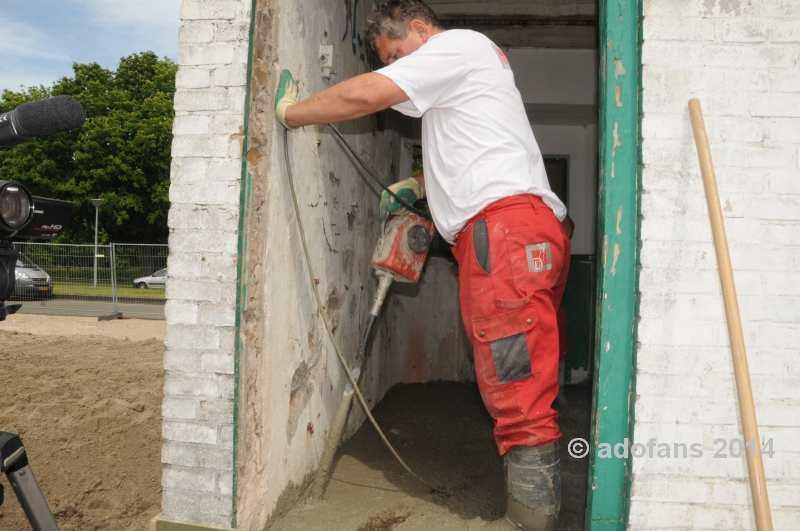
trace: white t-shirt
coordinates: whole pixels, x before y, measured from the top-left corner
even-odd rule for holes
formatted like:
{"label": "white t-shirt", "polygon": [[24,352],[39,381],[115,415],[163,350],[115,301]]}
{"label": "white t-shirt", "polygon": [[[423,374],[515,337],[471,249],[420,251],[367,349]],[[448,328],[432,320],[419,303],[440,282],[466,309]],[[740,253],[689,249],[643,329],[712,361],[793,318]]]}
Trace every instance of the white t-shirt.
{"label": "white t-shirt", "polygon": [[566,215],[566,207],[550,189],[540,151],[536,142],[509,64],[503,52],[488,37],[470,30],[449,30],[433,36],[416,51],[377,71],[395,82],[411,99],[392,108],[412,117],[422,117],[423,161],[427,196],[435,224],[444,238],[452,243],[456,234],[467,221],[489,204],[512,195],[529,194],[539,195],[561,221]]}

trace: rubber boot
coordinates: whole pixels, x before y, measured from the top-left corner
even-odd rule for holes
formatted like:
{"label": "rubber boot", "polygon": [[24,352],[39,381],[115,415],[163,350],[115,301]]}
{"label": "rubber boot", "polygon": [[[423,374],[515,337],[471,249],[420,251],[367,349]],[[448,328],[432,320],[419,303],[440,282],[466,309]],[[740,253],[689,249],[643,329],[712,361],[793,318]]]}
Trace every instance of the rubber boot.
{"label": "rubber boot", "polygon": [[556,442],[545,446],[535,447],[515,447],[505,455],[506,479],[508,498],[505,519],[517,529],[528,531],[554,531],[560,509],[561,497],[560,461],[558,443]]}

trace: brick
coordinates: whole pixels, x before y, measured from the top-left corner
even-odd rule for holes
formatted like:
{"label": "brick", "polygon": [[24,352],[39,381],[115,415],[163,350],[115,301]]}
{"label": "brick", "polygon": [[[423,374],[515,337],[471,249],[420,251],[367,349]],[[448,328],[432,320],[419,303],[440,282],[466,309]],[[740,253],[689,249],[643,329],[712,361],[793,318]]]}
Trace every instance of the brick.
{"label": "brick", "polygon": [[760,321],[795,323],[800,322],[800,297],[769,297],[765,296],[748,300],[746,305],[742,305],[745,314],[749,322]]}
{"label": "brick", "polygon": [[764,92],[770,89],[770,72],[763,70],[726,70],[723,75],[723,83],[726,91]]}
{"label": "brick", "polygon": [[242,177],[242,164],[240,160],[226,160],[224,161],[214,161],[209,163],[207,172],[208,180],[219,181],[234,181],[239,182]]}
{"label": "brick", "polygon": [[663,525],[666,521],[676,529],[687,529],[695,508],[694,504],[654,502],[642,500],[632,504],[629,519],[629,528],[638,530],[643,529],[664,529]]}
{"label": "brick", "polygon": [[788,146],[765,146],[757,144],[743,144],[730,142],[722,145],[712,146],[712,155],[716,166],[732,166],[740,168],[783,168],[793,166],[796,158],[796,150]]}
{"label": "brick", "polygon": [[756,197],[751,200],[748,211],[751,216],[758,219],[787,220],[791,220],[795,221],[800,220],[800,196],[777,196],[768,198],[762,197]]}
{"label": "brick", "polygon": [[671,17],[647,16],[646,21],[643,26],[644,41],[713,41],[715,38],[715,28],[713,23],[707,19],[695,17],[681,17],[680,23],[676,23],[675,19]]}
{"label": "brick", "polygon": [[[211,111],[228,109],[228,94],[226,89],[217,89],[191,90],[185,90],[176,92],[174,106],[176,111]],[[217,156],[210,153],[204,153],[205,156]],[[180,157],[185,155],[176,155]]]}
{"label": "brick", "polygon": [[231,41],[235,41],[240,42],[247,41],[249,34],[249,23],[237,22],[232,23],[216,23],[216,36],[215,40],[218,42]]}
{"label": "brick", "polygon": [[800,117],[800,94],[782,93],[774,93],[755,97],[753,97],[750,109],[753,116],[782,117],[782,118],[791,117]]}
{"label": "brick", "polygon": [[765,41],[768,29],[772,25],[772,21],[764,19],[737,18],[724,23],[722,27],[722,39],[724,42],[739,43],[760,43]]}
{"label": "brick", "polygon": [[693,513],[691,522],[693,526],[691,529],[741,529],[744,531],[740,525],[740,510],[735,507],[713,506],[704,506]]}
{"label": "brick", "polygon": [[766,381],[760,396],[761,400],[780,400],[796,402],[800,402],[800,385],[798,385],[796,377],[788,378],[769,377]]}
{"label": "brick", "polygon": [[[197,231],[181,231],[181,234],[174,233],[170,235],[170,250],[177,252],[200,252],[204,251],[228,253],[233,255],[237,255],[238,236],[236,231],[227,229],[213,231],[209,230]],[[182,298],[180,297],[171,297],[169,285],[167,286],[167,298]]]}
{"label": "brick", "polygon": [[233,463],[232,450],[230,449],[212,447],[205,445],[199,445],[166,441],[163,446],[162,453],[162,463],[186,467],[205,468],[227,471],[232,470]]}
{"label": "brick", "polygon": [[[769,138],[772,142],[779,143],[789,143],[800,144],[800,120],[796,119],[788,119],[782,120],[778,119],[768,125]],[[798,82],[800,82],[800,78],[798,78]]]}
{"label": "brick", "polygon": [[181,6],[180,16],[182,20],[211,20],[215,19],[226,20],[231,20],[241,14],[242,7],[240,2],[235,0],[184,0]]}
{"label": "brick", "polygon": [[179,92],[185,89],[196,89],[209,87],[211,82],[211,76],[208,68],[194,68],[180,67],[176,75],[176,88]]}
{"label": "brick", "polygon": [[[170,201],[174,203],[182,203],[208,205],[239,205],[239,182],[204,182],[200,184],[192,184],[172,183],[170,187]],[[203,145],[206,141],[204,140],[196,144],[187,142],[187,146]],[[225,227],[230,229],[234,229],[238,227]]]}
{"label": "brick", "polygon": [[[204,305],[200,310],[199,323],[202,324],[224,326],[235,326],[235,321],[236,313],[234,308],[219,306]],[[230,269],[228,276],[235,278],[236,274],[235,266]]]}
{"label": "brick", "polygon": [[233,480],[232,473],[226,474],[219,474],[218,479],[218,490],[220,494],[225,495],[232,495]]}
{"label": "brick", "polygon": [[185,20],[183,25],[180,29],[179,34],[179,42],[181,46],[188,44],[197,44],[208,43],[214,40],[215,32],[215,24],[208,22],[196,22]]}
{"label": "brick", "polygon": [[691,397],[708,396],[710,389],[707,388],[703,376],[673,375],[668,375],[638,374],[637,379],[636,390],[637,394],[642,395],[665,397]]}
{"label": "brick", "polygon": [[[233,425],[227,426],[221,426],[218,430],[219,444],[228,447],[232,447],[233,441]],[[232,392],[231,397],[232,399]]]}
{"label": "brick", "polygon": [[218,526],[230,529],[231,521],[230,515],[216,515],[207,513],[205,508],[213,507],[227,499],[229,507],[232,503],[231,498],[214,494],[195,491],[169,490],[164,490],[161,507],[161,518],[176,521],[197,523],[203,525]]}
{"label": "brick", "polygon": [[168,301],[165,307],[165,311],[166,317],[171,324],[175,324],[192,325],[197,323],[198,313],[199,309],[197,304],[177,301]]}
{"label": "brick", "polygon": [[204,353],[199,356],[200,368],[203,372],[226,374],[234,374],[234,358],[232,354],[216,353]]}
{"label": "brick", "polygon": [[162,404],[162,414],[163,418],[173,420],[194,420],[198,418],[197,411],[198,401],[195,399],[185,399],[170,397],[164,397]]}
{"label": "brick", "polygon": [[241,52],[241,46],[233,43],[213,43],[209,44],[189,45],[180,46],[178,54],[178,65],[183,66],[216,65],[225,65],[238,63]]}
{"label": "brick", "polygon": [[[692,409],[695,419],[698,424],[709,425],[730,425],[738,419],[739,411],[734,401],[728,400],[722,401],[704,400],[702,401],[697,401],[692,404]],[[731,387],[728,387],[728,394],[732,393]]]}
{"label": "brick", "polygon": [[[692,411],[689,405],[690,400],[686,398],[655,397],[648,395],[637,395],[636,400],[636,417],[637,421],[646,422],[667,422],[688,423],[692,422]],[[638,392],[638,382],[637,384],[637,394]]]}
{"label": "brick", "polygon": [[195,115],[191,115],[187,116],[176,116],[173,123],[173,135],[204,135],[208,133],[209,127],[211,120],[209,116]]}
{"label": "brick", "polygon": [[[221,398],[232,398],[232,378],[203,373],[192,374],[178,373],[170,373],[165,380],[164,391],[165,396],[190,397]],[[198,442],[196,441],[186,441],[189,442]]]}
{"label": "brick", "polygon": [[771,20],[770,36],[773,43],[795,43],[800,42],[800,28],[797,23],[797,19],[788,19],[786,20]]}
{"label": "brick", "polygon": [[215,86],[232,87],[243,87],[246,82],[247,71],[245,65],[231,65],[216,68],[212,75],[212,81]]}
{"label": "brick", "polygon": [[[715,504],[724,505],[749,505],[753,502],[750,491],[749,482],[745,481],[731,479],[723,482],[716,482],[712,484],[710,502]],[[767,488],[771,493],[771,487]]]}
{"label": "brick", "polygon": [[800,169],[782,171],[778,170],[769,173],[769,190],[774,193],[781,194],[800,194]]}
{"label": "brick", "polygon": [[[798,72],[794,69],[774,69],[769,72],[770,76],[770,81],[771,91],[776,92],[786,92],[793,93],[800,92],[800,72]],[[797,126],[795,122],[795,129]]]}
{"label": "brick", "polygon": [[212,425],[197,423],[183,422],[179,422],[164,420],[162,427],[162,435],[164,439],[178,442],[208,444],[217,444],[218,440],[216,427]]}
{"label": "brick", "polygon": [[218,472],[209,470],[188,469],[175,467],[165,467],[162,474],[162,486],[166,489],[176,489],[209,492],[216,492],[216,485]]}
{"label": "brick", "polygon": [[632,500],[639,501],[677,502],[694,503],[705,503],[709,497],[710,486],[705,482],[692,481],[688,478],[677,481],[658,479],[651,479],[647,478],[634,482],[631,496]]}
{"label": "brick", "polygon": [[[167,371],[190,372],[198,372],[199,362],[197,358],[198,354],[194,351],[190,351],[177,349],[169,349],[165,352],[164,361],[164,369]],[[172,327],[171,321],[169,327]]]}
{"label": "brick", "polygon": [[204,158],[187,158],[173,157],[171,167],[171,181],[194,182],[203,181],[206,177],[206,173],[211,164]]}
{"label": "brick", "polygon": [[233,423],[233,402],[230,400],[201,400],[199,404],[199,408],[198,412],[199,420],[215,424],[219,426]]}
{"label": "brick", "polygon": [[[243,129],[244,122],[244,118],[243,114],[216,114],[213,118],[210,127],[211,132],[216,134],[235,135],[239,135]],[[237,166],[238,173],[237,177],[240,177],[241,171],[241,164]]]}
{"label": "brick", "polygon": [[[165,345],[169,348],[174,348],[187,349],[196,348],[211,349],[219,347],[219,331],[214,329],[182,326],[170,326],[165,333]],[[201,284],[176,280],[176,283],[181,282],[181,287],[192,287]],[[208,290],[208,286],[202,285],[201,289]]]}
{"label": "brick", "polygon": [[653,41],[649,42],[645,42],[642,47],[642,64],[646,67],[658,65],[661,66],[670,66],[683,68],[703,66],[703,48],[700,44],[664,41],[666,42]]}
{"label": "brick", "polygon": [[182,208],[176,206],[176,208],[170,208],[168,215],[168,227],[175,229],[197,229],[202,227],[202,215],[200,209]]}
{"label": "brick", "polygon": [[770,349],[766,351],[751,348],[748,352],[748,362],[750,366],[751,375],[765,375],[774,374],[785,375],[787,374],[800,375],[800,357],[795,349],[788,349],[784,350]]}
{"label": "brick", "polygon": [[730,356],[730,351],[727,345],[704,347],[684,347],[680,349],[680,363],[676,363],[676,350],[670,346],[642,344],[637,352],[637,373],[642,372],[656,374],[699,375],[714,372],[732,372],[732,367]]}

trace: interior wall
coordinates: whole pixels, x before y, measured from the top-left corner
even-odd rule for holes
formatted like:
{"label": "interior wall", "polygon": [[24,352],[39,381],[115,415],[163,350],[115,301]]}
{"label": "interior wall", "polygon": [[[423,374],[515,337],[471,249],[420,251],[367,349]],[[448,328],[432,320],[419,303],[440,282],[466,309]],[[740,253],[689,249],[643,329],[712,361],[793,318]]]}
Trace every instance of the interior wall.
{"label": "interior wall", "polygon": [[597,154],[598,50],[526,48],[509,48],[506,53],[514,73],[516,85],[522,97],[540,150],[544,156],[566,156],[568,160],[568,213],[575,223],[575,231],[572,241],[572,254],[594,254],[596,249],[597,175]]}
{"label": "interior wall", "polygon": [[597,188],[597,124],[577,126],[549,125],[532,125],[534,134],[543,156],[566,156],[568,160],[568,212],[575,224],[575,230],[572,240],[572,254],[594,254],[596,250]]}
{"label": "interior wall", "polygon": [[[281,69],[288,68],[298,82],[301,98],[368,70],[361,33],[367,9],[319,0],[284,0],[277,2],[258,1],[255,21],[247,168],[253,177],[246,204],[244,293],[240,343],[240,403],[237,455],[237,527],[260,531],[270,515],[291,504],[316,468],[332,416],[340,400],[346,379],[326,332],[312,293],[288,186],[282,127],[274,119],[273,100]],[[318,288],[342,352],[352,361],[377,283],[368,262],[379,233],[378,190],[326,127],[304,127],[288,134],[289,157]],[[389,112],[338,125],[342,132],[369,165],[388,180],[410,173],[410,143],[403,141],[398,133],[399,115]],[[380,368],[387,351],[387,325],[383,318],[374,337],[370,366]],[[365,397],[374,405],[392,379],[375,384],[370,371],[363,376]],[[320,45],[333,45],[332,79],[323,79],[319,65]],[[351,422],[350,432],[358,425]]]}

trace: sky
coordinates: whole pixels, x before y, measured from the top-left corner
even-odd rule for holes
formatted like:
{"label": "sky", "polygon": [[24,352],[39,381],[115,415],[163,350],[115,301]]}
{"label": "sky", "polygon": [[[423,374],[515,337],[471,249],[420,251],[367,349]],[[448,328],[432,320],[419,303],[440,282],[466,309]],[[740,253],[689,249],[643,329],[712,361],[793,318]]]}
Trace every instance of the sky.
{"label": "sky", "polygon": [[121,57],[150,50],[161,56],[177,60],[180,0],[0,0],[0,93],[5,89],[20,91],[20,85],[28,86],[49,85],[62,77],[72,75],[72,62],[97,63],[106,68],[116,70]]}

